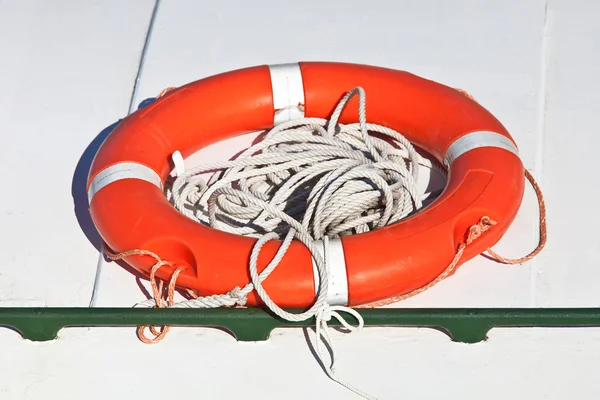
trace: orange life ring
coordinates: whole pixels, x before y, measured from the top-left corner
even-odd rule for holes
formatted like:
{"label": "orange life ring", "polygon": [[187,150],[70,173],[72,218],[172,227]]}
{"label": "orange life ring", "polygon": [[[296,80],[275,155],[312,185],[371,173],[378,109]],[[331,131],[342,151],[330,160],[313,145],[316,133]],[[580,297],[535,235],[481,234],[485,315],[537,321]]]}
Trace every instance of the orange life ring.
{"label": "orange life ring", "polygon": [[[464,263],[498,241],[516,216],[524,193],[524,167],[518,155],[517,146],[503,125],[481,105],[457,90],[406,72],[372,66],[324,62],[303,62],[276,66],[257,66],[229,72],[199,80],[170,91],[153,103],[125,118],[105,141],[96,156],[89,174],[88,189],[91,216],[103,240],[112,250],[146,249],[185,269],[177,279],[178,286],[194,289],[202,296],[222,293],[249,283],[248,260],[256,239],[223,232],[200,224],[184,216],[167,202],[162,188],[172,168],[169,162],[171,154],[178,150],[186,157],[214,142],[245,133],[268,129],[279,121],[300,116],[327,118],[341,97],[353,87],[361,86],[367,94],[369,122],[387,126],[402,133],[413,143],[425,149],[449,168],[448,181],[444,191],[432,204],[400,222],[366,233],[341,238],[346,268],[348,305],[361,305],[410,292],[434,280],[453,259],[469,228],[485,215],[498,222],[494,227],[465,250],[460,262]],[[310,252],[299,242],[294,242],[280,264],[263,284],[273,300],[282,307],[307,307],[315,301],[315,282]],[[147,275],[154,260],[132,255],[124,261]],[[280,244],[270,241],[263,249],[259,261],[259,272],[272,259]],[[356,107],[347,107],[341,116],[340,123],[357,122]],[[157,272],[158,278],[168,281],[175,268],[166,266]],[[248,297],[248,305],[260,305],[260,300],[253,291]]]}

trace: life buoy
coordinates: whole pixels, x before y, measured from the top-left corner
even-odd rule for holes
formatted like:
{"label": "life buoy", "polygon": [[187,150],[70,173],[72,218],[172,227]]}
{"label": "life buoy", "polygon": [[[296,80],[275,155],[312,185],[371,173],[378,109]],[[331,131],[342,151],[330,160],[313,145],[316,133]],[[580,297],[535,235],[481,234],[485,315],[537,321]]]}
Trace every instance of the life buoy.
{"label": "life buoy", "polygon": [[[509,227],[518,212],[524,192],[524,167],[518,155],[517,145],[502,124],[480,104],[457,90],[406,72],[373,66],[324,62],[303,62],[296,64],[252,67],[212,76],[172,90],[155,102],[125,118],[103,143],[94,160],[89,174],[88,189],[91,216],[103,240],[112,250],[146,249],[185,269],[177,278],[178,286],[193,289],[201,296],[223,293],[249,283],[248,260],[256,239],[223,232],[192,221],[173,208],[164,197],[163,186],[171,170],[170,157],[177,149],[186,157],[212,143],[240,134],[268,129],[278,122],[301,117],[327,118],[340,98],[351,88],[359,86],[368,94],[368,121],[400,131],[413,143],[429,152],[449,169],[448,180],[444,191],[432,204],[402,221],[370,232],[341,238],[337,250],[343,257],[345,268],[337,278],[347,293],[347,305],[359,305],[407,293],[426,285],[440,275],[453,259],[469,228],[485,215],[498,222],[486,234],[466,248],[459,261],[463,263],[496,243]],[[283,307],[307,307],[315,300],[315,280],[310,252],[299,242],[294,242],[279,266],[263,284],[275,303]],[[124,261],[147,275],[154,260],[139,256],[130,256]],[[280,245],[270,241],[261,251],[259,270],[271,260]],[[357,122],[357,111],[349,106],[341,115],[340,123]],[[169,267],[156,272],[159,278],[168,281],[175,268]],[[246,303],[251,306],[260,304],[260,299],[252,292]]]}

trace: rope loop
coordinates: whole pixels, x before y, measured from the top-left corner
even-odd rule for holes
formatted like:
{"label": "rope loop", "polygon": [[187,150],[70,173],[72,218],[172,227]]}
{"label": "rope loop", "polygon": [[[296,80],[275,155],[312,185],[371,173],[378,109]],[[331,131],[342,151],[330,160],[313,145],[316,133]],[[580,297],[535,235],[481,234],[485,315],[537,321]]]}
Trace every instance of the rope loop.
{"label": "rope loop", "polygon": [[[152,257],[156,263],[152,266],[149,278],[152,294],[152,302],[154,307],[159,308],[171,307],[175,304],[174,299],[177,279],[179,275],[186,267],[180,266],[175,269],[168,284],[166,298],[165,302],[163,291],[163,281],[157,279],[156,274],[159,269],[164,266],[174,266],[171,262],[163,260],[155,253],[147,250],[142,250],[136,249],[118,253],[113,252],[103,241],[103,252],[111,261],[117,261],[130,256],[147,256]],[[163,326],[159,327],[142,325],[138,327],[137,333],[140,340],[147,344],[155,344],[162,340],[170,330],[170,326]],[[148,327],[153,337],[146,336],[145,331]]]}
{"label": "rope loop", "polygon": [[530,172],[526,168],[524,172],[527,179],[533,188],[537,198],[539,210],[539,241],[535,249],[527,255],[520,258],[512,259],[501,256],[490,248],[486,250],[490,257],[496,261],[505,264],[521,264],[532,259],[540,253],[546,245],[547,239],[546,207],[541,189]]}

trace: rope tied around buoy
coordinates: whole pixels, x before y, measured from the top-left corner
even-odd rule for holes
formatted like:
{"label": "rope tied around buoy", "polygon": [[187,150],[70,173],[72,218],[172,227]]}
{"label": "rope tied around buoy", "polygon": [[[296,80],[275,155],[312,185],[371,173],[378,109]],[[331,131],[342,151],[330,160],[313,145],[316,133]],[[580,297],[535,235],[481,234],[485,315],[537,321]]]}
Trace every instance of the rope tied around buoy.
{"label": "rope tied around buoy", "polygon": [[[328,304],[328,249],[330,239],[366,232],[400,221],[421,209],[428,200],[435,198],[438,192],[418,194],[419,165],[446,176],[442,166],[421,156],[405,137],[390,128],[366,122],[366,97],[363,89],[359,87],[348,92],[340,101],[329,119],[305,118],[280,124],[269,131],[261,139],[231,160],[209,163],[178,172],[170,187],[166,191],[167,198],[178,211],[196,221],[227,232],[257,238],[249,260],[250,283],[241,288],[236,286],[226,293],[200,297],[188,290],[191,299],[175,303],[174,297],[177,278],[183,269],[161,259],[159,255],[145,250],[133,250],[117,254],[105,245],[104,251],[110,259],[117,260],[134,255],[152,257],[155,261],[150,276],[153,298],[136,306],[184,308],[210,308],[245,306],[249,292],[255,291],[266,306],[278,316],[289,321],[303,321],[313,317],[316,321],[316,353],[330,378],[364,398],[374,398],[339,378],[335,373],[333,348],[329,334],[328,322],[334,317],[349,331],[363,328],[364,321],[357,311],[348,307]],[[316,298],[309,310],[296,314],[287,312],[272,301],[262,284],[280,263],[294,239],[303,243],[311,253],[320,279]],[[374,307],[399,301],[427,290],[451,274],[458,264],[466,248],[497,223],[485,215],[468,229],[465,240],[458,245],[455,256],[448,266],[435,280],[410,293],[363,306]],[[506,259],[487,249],[492,258],[505,263],[516,263],[528,260],[540,252],[546,241],[545,209],[540,190],[529,172],[524,171],[537,193],[540,210],[540,242],[535,251],[523,258],[515,260]],[[271,240],[281,240],[281,245],[268,265],[258,274],[258,257],[263,246]],[[337,121],[350,99],[358,95],[359,123],[344,125]],[[144,343],[156,343],[164,338],[170,327],[150,327],[153,338],[145,336],[145,326],[139,326],[138,334]],[[157,282],[155,272],[166,265],[174,269],[167,287],[166,300],[162,280]],[[325,248],[323,256],[317,250],[314,240],[322,240]],[[326,364],[322,343],[328,345],[331,362]],[[344,312],[358,321],[356,326],[349,324],[343,317]],[[206,173],[214,173],[208,181],[201,176]]]}

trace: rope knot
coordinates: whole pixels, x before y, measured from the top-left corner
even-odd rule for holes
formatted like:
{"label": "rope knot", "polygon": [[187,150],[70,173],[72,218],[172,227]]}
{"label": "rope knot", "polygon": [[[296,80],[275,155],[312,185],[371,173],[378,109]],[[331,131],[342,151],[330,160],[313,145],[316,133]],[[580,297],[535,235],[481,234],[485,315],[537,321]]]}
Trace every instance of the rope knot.
{"label": "rope knot", "polygon": [[333,315],[330,306],[324,306],[317,312],[316,317],[315,315],[317,321],[329,322],[332,319]]}
{"label": "rope knot", "polygon": [[497,224],[498,223],[490,218],[490,217],[486,216],[482,216],[479,223],[485,230],[484,231],[488,230],[491,227]]}
{"label": "rope knot", "polygon": [[468,236],[466,242],[467,245],[472,243],[474,240],[478,239],[481,235],[489,230],[497,222],[486,216],[483,216],[478,223],[470,227],[468,232]]}
{"label": "rope knot", "polygon": [[247,294],[238,286],[236,286],[227,293],[234,300],[237,305],[242,306],[246,304],[247,300]]}

